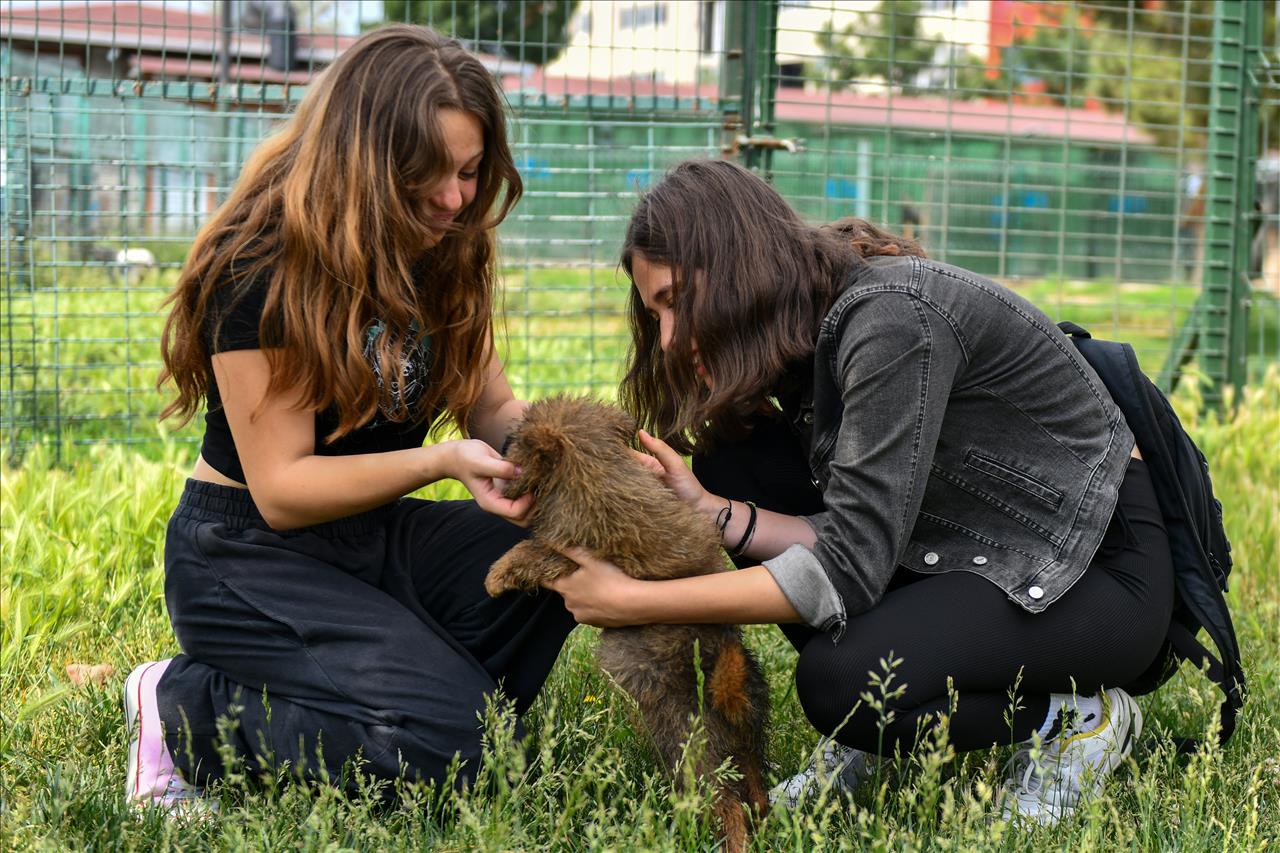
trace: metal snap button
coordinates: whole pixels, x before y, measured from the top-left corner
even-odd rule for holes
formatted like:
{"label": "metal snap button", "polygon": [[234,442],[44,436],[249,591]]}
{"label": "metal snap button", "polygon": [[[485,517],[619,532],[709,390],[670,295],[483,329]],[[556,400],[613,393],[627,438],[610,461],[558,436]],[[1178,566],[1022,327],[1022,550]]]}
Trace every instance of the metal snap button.
{"label": "metal snap button", "polygon": [[814,417],[812,412],[807,411],[803,413],[802,418],[803,422],[807,425],[811,425],[813,423]]}
{"label": "metal snap button", "polygon": [[1027,593],[1032,599],[1039,600],[1044,596],[1044,590],[1039,586],[1031,586],[1027,591]]}
{"label": "metal snap button", "polygon": [[812,484],[815,488],[821,488],[819,479],[815,477],[810,479]]}
{"label": "metal snap button", "polygon": [[927,565],[932,566],[937,564],[941,558],[936,552],[929,552],[924,555],[923,561]]}
{"label": "metal snap button", "polygon": [[980,555],[973,557],[972,562],[976,565],[983,565],[987,564],[989,558]]}

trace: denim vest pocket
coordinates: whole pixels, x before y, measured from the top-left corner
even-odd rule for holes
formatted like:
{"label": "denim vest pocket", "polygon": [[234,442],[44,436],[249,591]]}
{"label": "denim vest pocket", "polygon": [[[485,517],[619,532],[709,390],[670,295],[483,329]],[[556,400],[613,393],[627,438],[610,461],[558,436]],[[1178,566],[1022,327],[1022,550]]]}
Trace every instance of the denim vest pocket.
{"label": "denim vest pocket", "polygon": [[931,513],[922,512],[898,564],[913,571],[932,574],[955,571],[966,571],[986,578],[1010,594],[1025,584],[1026,580],[1041,573],[1052,562],[1002,544],[963,525]]}
{"label": "denim vest pocket", "polygon": [[1061,505],[1063,498],[1062,493],[1031,475],[1009,464],[970,449],[963,458],[965,466],[995,478],[1023,491],[1042,502],[1055,512]]}
{"label": "denim vest pocket", "polygon": [[[1053,514],[1040,506],[1030,507],[1020,493],[1011,494],[1008,486],[1003,484],[1001,489],[991,488],[985,483],[976,483],[934,463],[932,470],[923,508],[928,511],[944,511],[949,508],[961,524],[973,518],[975,526],[980,526],[983,532],[997,541],[1012,545],[1024,545],[1033,551],[1035,542],[1049,543],[1055,550],[1063,544],[1059,526],[1054,525]],[[1008,522],[1012,522],[1017,526],[1011,529]]]}

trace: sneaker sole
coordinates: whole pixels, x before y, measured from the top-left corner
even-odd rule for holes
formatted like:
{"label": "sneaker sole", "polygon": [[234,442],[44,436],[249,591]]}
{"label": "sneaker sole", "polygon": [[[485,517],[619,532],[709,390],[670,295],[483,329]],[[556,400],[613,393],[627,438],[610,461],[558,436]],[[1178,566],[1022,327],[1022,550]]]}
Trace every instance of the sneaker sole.
{"label": "sneaker sole", "polygon": [[1119,749],[1112,753],[1108,754],[1106,772],[1103,776],[1108,775],[1117,768],[1131,755],[1134,744],[1141,734],[1143,720],[1140,708],[1134,700],[1126,693],[1118,691],[1107,691],[1111,694],[1109,698],[1118,705],[1123,705],[1128,718],[1128,725],[1119,745]]}
{"label": "sneaker sole", "polygon": [[1135,702],[1131,698],[1127,701],[1131,709],[1132,719],[1130,728],[1126,735],[1122,748],[1122,758],[1126,758],[1131,754],[1133,745],[1140,736],[1143,723],[1141,711]]}
{"label": "sneaker sole", "polygon": [[137,791],[137,783],[139,772],[139,749],[142,738],[142,722],[140,710],[141,701],[140,694],[142,681],[146,674],[157,663],[151,663],[133,670],[126,679],[122,699],[122,709],[125,722],[125,729],[129,736],[129,744],[126,775],[126,801],[131,804],[140,802]]}

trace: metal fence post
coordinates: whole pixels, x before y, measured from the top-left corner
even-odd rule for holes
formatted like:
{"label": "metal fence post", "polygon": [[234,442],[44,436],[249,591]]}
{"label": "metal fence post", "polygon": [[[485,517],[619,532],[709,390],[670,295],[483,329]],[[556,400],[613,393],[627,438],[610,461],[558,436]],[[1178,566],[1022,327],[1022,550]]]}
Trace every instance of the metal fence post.
{"label": "metal fence post", "polygon": [[1260,65],[1264,49],[1263,2],[1245,2],[1244,54],[1245,66],[1242,71],[1242,157],[1238,160],[1239,192],[1236,211],[1237,219],[1234,264],[1231,280],[1231,327],[1228,354],[1228,380],[1236,390],[1236,400],[1249,378],[1248,355],[1248,340],[1251,326],[1250,317],[1253,305],[1250,275],[1251,249],[1257,201],[1256,194],[1259,157],[1263,150],[1261,131],[1261,88],[1256,71]]}
{"label": "metal fence post", "polygon": [[0,146],[3,150],[5,179],[0,191],[0,234],[3,238],[0,261],[3,271],[3,312],[4,359],[7,368],[3,393],[0,397],[0,424],[8,431],[6,451],[11,458],[19,454],[22,441],[30,441],[39,428],[40,404],[37,372],[40,366],[37,343],[34,260],[32,254],[32,197],[34,178],[32,174],[30,85],[25,83],[10,83],[11,57],[8,49],[0,47],[0,77],[4,78],[0,92]]}
{"label": "metal fence post", "polygon": [[773,146],[769,145],[774,129],[774,109],[777,80],[775,53],[778,8],[776,0],[757,0],[738,2],[730,0],[725,9],[725,47],[720,80],[720,97],[724,116],[722,150],[726,155],[738,155],[746,168],[763,171],[767,177],[770,169]]}
{"label": "metal fence post", "polygon": [[1205,207],[1203,291],[1198,321],[1202,362],[1212,384],[1206,395],[1207,403],[1221,404],[1227,382],[1239,389],[1245,382],[1249,299],[1248,267],[1249,225],[1253,203],[1258,123],[1256,94],[1249,91],[1254,76],[1249,71],[1259,54],[1262,40],[1262,4],[1250,0],[1215,3]]}
{"label": "metal fence post", "polygon": [[747,81],[744,71],[745,60],[746,22],[750,10],[749,3],[727,3],[725,7],[724,28],[724,47],[719,78],[719,101],[723,115],[722,130],[722,151],[727,154],[732,151],[733,142],[743,130],[743,123],[746,118],[745,111],[750,101],[750,97],[744,97],[744,85]]}

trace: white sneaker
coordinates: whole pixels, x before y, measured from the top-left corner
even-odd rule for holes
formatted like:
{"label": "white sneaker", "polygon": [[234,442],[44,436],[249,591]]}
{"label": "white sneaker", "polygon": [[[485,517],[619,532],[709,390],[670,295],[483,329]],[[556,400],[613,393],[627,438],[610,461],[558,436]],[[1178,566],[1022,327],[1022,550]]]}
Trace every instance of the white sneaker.
{"label": "white sneaker", "polygon": [[126,783],[126,801],[130,806],[157,806],[172,816],[203,817],[217,813],[219,802],[202,796],[201,789],[185,781],[174,765],[165,740],[156,702],[156,685],[172,659],[142,664],[134,669],[126,679],[124,691],[124,711],[126,726],[130,734]]}
{"label": "white sneaker", "polygon": [[780,783],[769,792],[769,803],[791,809],[797,807],[805,798],[816,795],[825,790],[837,790],[849,795],[866,779],[873,775],[879,762],[879,757],[863,751],[844,746],[830,739],[824,738],[810,763],[804,770]]}
{"label": "white sneaker", "polygon": [[1136,702],[1121,689],[1109,689],[1100,694],[1102,719],[1072,720],[1056,735],[1037,745],[1033,744],[1016,752],[1009,762],[1003,811],[1004,820],[1018,823],[1029,821],[1049,826],[1071,815],[1082,798],[1100,792],[1106,777],[1129,755],[1141,731],[1142,717]]}

